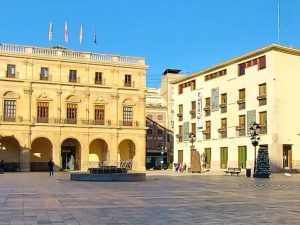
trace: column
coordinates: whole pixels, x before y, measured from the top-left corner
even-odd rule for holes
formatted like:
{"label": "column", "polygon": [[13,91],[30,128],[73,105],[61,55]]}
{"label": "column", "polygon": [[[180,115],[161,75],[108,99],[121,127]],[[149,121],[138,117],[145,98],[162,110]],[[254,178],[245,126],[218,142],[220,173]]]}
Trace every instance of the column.
{"label": "column", "polygon": [[111,134],[110,139],[111,140],[109,144],[108,142],[108,150],[109,154],[108,165],[117,166],[119,166],[119,161],[118,157],[119,151],[118,153],[119,148],[118,144],[119,142],[119,138],[117,133],[113,134]]}
{"label": "column", "polygon": [[26,86],[23,90],[24,92],[24,100],[23,105],[24,109],[26,106],[28,110],[28,113],[27,114],[23,114],[24,117],[23,120],[29,122],[31,121],[31,115],[32,111],[31,108],[32,94],[33,90],[32,89],[32,85],[30,82],[27,88]]}

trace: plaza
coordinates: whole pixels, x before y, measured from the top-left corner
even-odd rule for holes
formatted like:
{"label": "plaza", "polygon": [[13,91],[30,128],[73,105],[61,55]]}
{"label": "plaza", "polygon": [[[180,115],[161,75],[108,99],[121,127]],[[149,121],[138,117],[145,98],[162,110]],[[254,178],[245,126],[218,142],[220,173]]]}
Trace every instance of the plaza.
{"label": "plaza", "polygon": [[282,173],[272,174],[271,179],[261,179],[247,178],[243,173],[239,176],[226,176],[224,172],[208,172],[200,174],[181,173],[179,174],[172,171],[147,171],[147,178],[145,182],[82,182],[70,181],[70,174],[66,172],[56,172],[52,178],[46,173],[41,172],[29,173],[5,173],[0,176],[0,224],[54,224],[113,225],[138,224],[149,225],[174,224],[178,225],[187,224],[299,224],[300,191],[299,174],[293,174],[289,178]]}

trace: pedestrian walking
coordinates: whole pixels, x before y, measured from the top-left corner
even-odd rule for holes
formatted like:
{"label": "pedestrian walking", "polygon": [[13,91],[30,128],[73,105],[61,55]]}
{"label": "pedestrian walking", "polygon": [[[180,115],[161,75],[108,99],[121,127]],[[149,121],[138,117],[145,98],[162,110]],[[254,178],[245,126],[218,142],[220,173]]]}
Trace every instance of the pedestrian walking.
{"label": "pedestrian walking", "polygon": [[54,170],[53,172],[54,164],[51,158],[48,163],[49,175],[52,176],[53,176],[53,175]]}
{"label": "pedestrian walking", "polygon": [[3,174],[4,173],[4,169],[5,163],[3,159],[2,158],[0,165],[0,173]]}

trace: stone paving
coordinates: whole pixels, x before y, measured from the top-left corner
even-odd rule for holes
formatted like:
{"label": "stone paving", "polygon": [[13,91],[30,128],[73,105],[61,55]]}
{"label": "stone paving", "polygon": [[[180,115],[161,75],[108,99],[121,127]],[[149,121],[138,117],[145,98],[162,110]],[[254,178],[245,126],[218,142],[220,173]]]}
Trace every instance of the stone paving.
{"label": "stone paving", "polygon": [[176,225],[193,224],[300,224],[300,174],[294,174],[290,177],[279,174],[272,175],[270,179],[262,179],[246,178],[244,174],[238,177],[217,173],[208,172],[203,174],[180,174],[170,171],[149,171],[145,182],[91,182],[69,181],[70,174],[66,172],[55,173],[53,177],[48,176],[48,173],[6,173],[0,176],[0,224],[51,224],[62,225],[68,224],[97,225],[157,225],[172,224]]}

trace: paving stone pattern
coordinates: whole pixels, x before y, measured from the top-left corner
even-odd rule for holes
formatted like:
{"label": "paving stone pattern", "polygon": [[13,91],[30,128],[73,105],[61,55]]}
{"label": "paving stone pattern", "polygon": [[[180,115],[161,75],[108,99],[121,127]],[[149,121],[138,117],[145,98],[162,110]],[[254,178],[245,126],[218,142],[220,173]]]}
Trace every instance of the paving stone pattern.
{"label": "paving stone pattern", "polygon": [[248,178],[244,175],[238,176],[226,176],[225,174],[209,175],[209,172],[205,174],[178,174],[174,172],[159,171],[154,173],[148,172],[147,180],[143,182],[91,182],[69,181],[70,174],[65,172],[55,173],[53,177],[48,176],[48,173],[6,173],[0,176],[0,225],[38,224],[75,225],[150,225],[221,224],[299,224],[300,206],[300,175],[294,174],[290,177],[279,174],[272,175],[270,179],[260,179]]}

